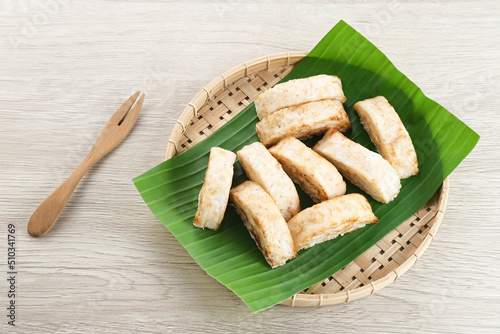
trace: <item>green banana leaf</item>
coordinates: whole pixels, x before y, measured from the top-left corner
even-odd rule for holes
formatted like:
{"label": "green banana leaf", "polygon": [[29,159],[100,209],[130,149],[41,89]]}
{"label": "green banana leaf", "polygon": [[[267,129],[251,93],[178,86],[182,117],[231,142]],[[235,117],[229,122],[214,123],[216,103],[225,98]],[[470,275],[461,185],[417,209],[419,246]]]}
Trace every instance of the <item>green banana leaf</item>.
{"label": "green banana leaf", "polygon": [[[198,195],[203,183],[208,161],[210,147],[217,146],[236,152],[244,146],[258,140],[255,130],[257,119],[253,103],[208,138],[185,152],[166,161],[134,179],[135,184],[144,200],[155,215],[171,232],[192,257],[207,273],[226,286],[241,298],[253,312],[259,312],[328,277],[342,268],[382,238],[425,204],[440,186],[444,180],[473,149],[480,138],[477,134],[440,105],[425,96],[421,90],[395,67],[383,53],[345,22],[340,21],[296,67],[283,81],[325,73],[340,76],[347,100],[344,105],[352,123],[352,130],[346,134],[353,140],[375,151],[375,149],[352,107],[355,102],[379,95],[385,96],[398,112],[413,141],[419,161],[420,174],[402,181],[402,189],[397,198],[389,204],[381,204],[368,197],[379,222],[300,252],[299,257],[278,268],[271,269],[232,206],[228,207],[221,227],[217,232],[195,228],[192,223],[196,212]],[[235,165],[234,186],[247,179],[238,161]],[[311,206],[313,202],[299,189],[302,207]],[[348,193],[361,191],[352,184],[348,184]],[[312,146],[313,139],[304,142]]]}

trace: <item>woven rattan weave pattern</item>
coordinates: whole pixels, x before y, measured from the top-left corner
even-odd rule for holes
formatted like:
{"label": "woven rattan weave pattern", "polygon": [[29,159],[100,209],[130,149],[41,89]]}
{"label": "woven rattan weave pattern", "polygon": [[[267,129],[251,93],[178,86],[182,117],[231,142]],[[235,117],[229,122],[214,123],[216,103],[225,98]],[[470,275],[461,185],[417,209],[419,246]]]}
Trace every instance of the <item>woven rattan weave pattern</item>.
{"label": "woven rattan weave pattern", "polygon": [[[443,217],[447,199],[448,178],[429,202],[412,216],[341,270],[324,280],[286,300],[281,304],[293,306],[317,306],[337,304],[359,299],[374,293],[394,281],[411,267],[420,257],[431,242]],[[188,105],[177,121],[168,143],[166,160],[184,151],[206,138],[223,125],[253,101],[260,92],[271,87],[288,74],[298,62],[305,56],[307,52],[289,52],[262,57],[237,66],[221,75],[205,87]]]}

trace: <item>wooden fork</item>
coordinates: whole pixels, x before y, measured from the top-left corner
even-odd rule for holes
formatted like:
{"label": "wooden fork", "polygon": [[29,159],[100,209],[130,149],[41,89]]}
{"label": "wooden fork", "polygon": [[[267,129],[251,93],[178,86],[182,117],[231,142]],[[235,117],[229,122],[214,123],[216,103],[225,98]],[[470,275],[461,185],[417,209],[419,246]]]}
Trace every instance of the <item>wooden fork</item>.
{"label": "wooden fork", "polygon": [[98,161],[118,145],[128,135],[135,123],[140,113],[143,103],[145,95],[142,95],[137,101],[140,91],[130,97],[112,116],[103,129],[94,145],[86,157],[77,169],[50,195],[42,202],[34,212],[29,220],[27,229],[29,234],[34,237],[40,237],[47,233],[53,226],[63,210],[67,202],[78,184],[87,171]]}

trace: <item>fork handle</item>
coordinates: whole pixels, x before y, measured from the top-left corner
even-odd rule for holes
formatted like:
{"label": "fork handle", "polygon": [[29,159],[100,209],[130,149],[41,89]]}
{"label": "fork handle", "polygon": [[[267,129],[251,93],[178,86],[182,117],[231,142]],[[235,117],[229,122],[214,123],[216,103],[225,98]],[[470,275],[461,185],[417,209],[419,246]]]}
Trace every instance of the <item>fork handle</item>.
{"label": "fork handle", "polygon": [[32,215],[28,223],[28,232],[32,237],[41,237],[51,229],[59,217],[69,199],[82,178],[85,174],[99,159],[96,160],[92,150],[84,160],[70,176],[55,190],[39,205]]}

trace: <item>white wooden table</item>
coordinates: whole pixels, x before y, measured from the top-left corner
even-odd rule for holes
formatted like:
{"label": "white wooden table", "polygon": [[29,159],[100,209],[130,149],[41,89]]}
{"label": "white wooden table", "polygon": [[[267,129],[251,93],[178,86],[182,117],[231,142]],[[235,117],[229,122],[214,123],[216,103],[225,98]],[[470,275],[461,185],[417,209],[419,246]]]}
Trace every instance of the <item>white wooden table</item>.
{"label": "white wooden table", "polygon": [[[497,96],[500,89],[500,4],[496,1],[441,3],[436,1],[336,3],[210,3],[134,1],[84,1],[43,0],[39,2],[6,0],[0,2],[0,259],[0,332],[37,333],[75,333],[238,332],[293,333],[359,332],[414,333],[423,331],[445,333],[500,332],[499,213],[500,163],[500,104]],[[220,73],[246,60],[278,52],[311,49],[340,18],[345,20],[374,43],[430,97],[439,102],[481,135],[480,143],[451,176],[448,210],[435,240],[418,263],[400,279],[373,296],[347,304],[317,308],[296,308],[277,306],[255,315],[231,292],[206,274],[144,205],[131,179],[162,161],[170,132],[184,107],[199,90]],[[109,117],[130,94],[139,88],[148,94],[142,115],[129,137],[85,176],[53,230],[43,238],[33,239],[25,232],[28,219],[40,202],[68,176],[86,154]],[[16,226],[16,327],[8,326],[7,224]]]}

